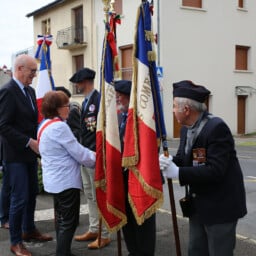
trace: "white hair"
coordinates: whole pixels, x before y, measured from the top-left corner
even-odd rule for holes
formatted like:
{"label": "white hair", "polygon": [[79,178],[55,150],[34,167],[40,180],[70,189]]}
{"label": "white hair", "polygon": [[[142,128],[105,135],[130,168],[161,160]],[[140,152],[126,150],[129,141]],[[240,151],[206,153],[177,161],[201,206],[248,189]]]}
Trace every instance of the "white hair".
{"label": "white hair", "polygon": [[17,56],[17,58],[15,59],[14,66],[14,70],[17,71],[19,66],[26,66],[27,64],[28,63],[35,60],[33,57],[25,54],[24,54]]}
{"label": "white hair", "polygon": [[182,112],[185,105],[187,105],[192,109],[193,109],[198,112],[203,112],[207,110],[207,108],[205,104],[206,103],[202,103],[188,98],[179,97],[176,97],[176,99],[178,106],[178,111],[181,112]]}

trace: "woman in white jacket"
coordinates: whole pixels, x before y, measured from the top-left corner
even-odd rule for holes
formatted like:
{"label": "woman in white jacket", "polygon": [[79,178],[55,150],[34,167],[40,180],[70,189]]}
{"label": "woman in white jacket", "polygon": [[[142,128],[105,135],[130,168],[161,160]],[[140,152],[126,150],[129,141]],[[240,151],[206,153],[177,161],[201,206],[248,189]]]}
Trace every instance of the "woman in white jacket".
{"label": "woman in white jacket", "polygon": [[95,153],[81,145],[77,140],[69,127],[65,122],[69,113],[69,99],[62,91],[51,91],[46,93],[42,101],[42,106],[41,111],[45,119],[39,126],[38,135],[39,151],[41,156],[44,190],[52,194],[53,196],[56,221],[56,239],[57,241],[56,256],[71,256],[71,244],[73,236],[79,221],[80,197],[80,191],[82,188],[82,184],[80,170],[81,165],[92,168],[95,164]]}

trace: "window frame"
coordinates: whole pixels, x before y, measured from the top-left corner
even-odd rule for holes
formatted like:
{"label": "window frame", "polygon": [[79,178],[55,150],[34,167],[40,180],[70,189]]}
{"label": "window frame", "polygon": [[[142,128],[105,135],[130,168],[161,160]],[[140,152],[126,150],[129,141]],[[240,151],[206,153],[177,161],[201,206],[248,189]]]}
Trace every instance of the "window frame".
{"label": "window frame", "polygon": [[[121,69],[120,67],[121,75],[122,79],[128,80],[132,80],[132,75],[133,71],[132,64],[133,59],[132,61],[133,55],[132,57],[133,49],[133,44],[128,44],[130,45],[124,45],[119,47],[120,54],[121,60]],[[132,66],[127,66],[130,64]]]}
{"label": "window frame", "polygon": [[[74,73],[78,71],[84,67],[84,54],[80,54],[76,55],[73,55],[72,58],[74,70],[73,74]],[[82,92],[79,92],[79,91],[75,85],[75,83],[71,83],[72,85],[72,95],[82,96]]]}
{"label": "window frame", "polygon": [[235,45],[235,71],[246,72],[250,72],[250,51],[251,47],[250,46],[242,45]]}
{"label": "window frame", "polygon": [[203,0],[181,0],[181,3],[182,7],[187,8],[193,8],[202,9],[203,7]]}
{"label": "window frame", "polygon": [[42,35],[50,35],[51,33],[51,20],[52,19],[48,18],[41,21],[41,27]]}

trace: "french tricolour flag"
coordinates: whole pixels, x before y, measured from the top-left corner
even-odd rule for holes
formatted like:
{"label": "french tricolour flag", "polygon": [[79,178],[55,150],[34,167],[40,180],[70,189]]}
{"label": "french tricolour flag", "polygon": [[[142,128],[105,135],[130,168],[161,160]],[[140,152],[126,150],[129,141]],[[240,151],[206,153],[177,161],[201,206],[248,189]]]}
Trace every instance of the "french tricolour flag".
{"label": "french tricolour flag", "polygon": [[109,231],[113,232],[118,230],[126,224],[127,220],[125,210],[125,201],[123,177],[121,162],[121,150],[118,125],[116,105],[116,96],[115,89],[113,85],[114,71],[114,54],[111,49],[108,35],[113,32],[107,30],[105,36],[103,46],[101,75],[101,93],[100,108],[97,121],[96,144],[96,167],[95,174],[96,194],[97,202],[100,214]]}
{"label": "french tricolour flag", "polygon": [[39,114],[38,116],[38,120],[39,124],[42,121],[43,117],[41,113],[41,109],[42,99],[47,92],[53,90],[54,88],[54,84],[53,79],[51,75],[50,51],[50,45],[48,41],[50,41],[45,36],[43,40],[38,41],[39,46],[36,54],[36,58],[40,58],[40,69],[38,77],[38,83],[37,81],[36,91],[37,105]]}
{"label": "french tricolour flag", "polygon": [[160,171],[158,156],[158,150],[156,126],[156,118],[153,86],[155,86],[153,73],[157,71],[152,68],[152,60],[154,56],[151,45],[154,38],[151,29],[151,20],[150,7],[148,1],[143,1],[138,10],[134,48],[133,65],[133,75],[130,104],[128,114],[125,134],[123,158],[122,163],[124,167],[129,168],[128,195],[129,201],[135,217],[138,224],[141,224],[154,213],[161,205],[163,201],[162,181]]}

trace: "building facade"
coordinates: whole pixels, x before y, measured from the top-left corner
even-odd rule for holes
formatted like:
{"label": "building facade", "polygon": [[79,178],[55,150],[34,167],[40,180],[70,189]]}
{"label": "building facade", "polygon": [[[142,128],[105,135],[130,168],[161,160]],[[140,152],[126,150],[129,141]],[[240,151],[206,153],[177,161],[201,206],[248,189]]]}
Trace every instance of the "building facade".
{"label": "building facade", "polygon": [[0,88],[10,80],[12,76],[12,72],[11,70],[7,68],[8,67],[4,65],[2,68],[0,66]]}
{"label": "building facade", "polygon": [[[218,0],[214,1],[208,0],[179,0],[173,1],[154,1],[155,5],[153,18],[154,32],[157,36],[157,43],[155,47],[158,56],[157,65],[161,67],[163,72],[160,81],[162,91],[165,120],[169,138],[179,137],[179,126],[176,122],[172,112],[172,83],[182,80],[191,80],[197,84],[205,85],[211,92],[207,104],[210,112],[223,118],[229,126],[233,134],[251,133],[256,131],[256,116],[254,112],[256,105],[256,34],[252,32],[251,26],[256,23],[256,2],[245,0],[224,1]],[[52,71],[56,85],[63,85],[71,90],[78,101],[83,99],[68,80],[75,71],[84,66],[91,67],[97,71],[96,83],[99,84],[102,46],[104,31],[104,17],[103,4],[101,0],[59,0],[38,9],[26,16],[34,18],[35,43],[37,35],[49,33],[53,35],[55,41],[51,47]],[[131,79],[132,73],[132,53],[137,9],[141,1],[137,0],[130,1],[116,0],[114,5],[117,13],[122,15],[121,24],[117,26],[117,42],[119,53],[119,59],[123,79]]]}

